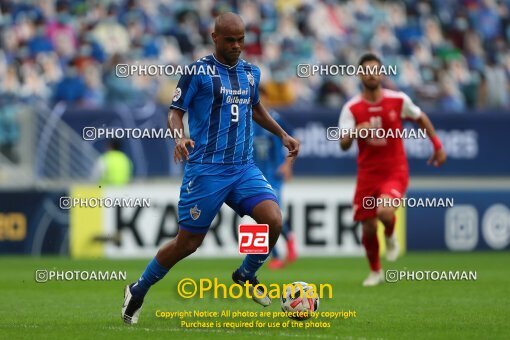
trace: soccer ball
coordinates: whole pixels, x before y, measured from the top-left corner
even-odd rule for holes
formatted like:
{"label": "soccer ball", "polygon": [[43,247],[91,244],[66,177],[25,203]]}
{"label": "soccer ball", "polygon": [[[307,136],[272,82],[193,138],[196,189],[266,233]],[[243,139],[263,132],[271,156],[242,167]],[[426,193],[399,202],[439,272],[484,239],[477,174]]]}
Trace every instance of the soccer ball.
{"label": "soccer ball", "polygon": [[316,312],[319,307],[319,297],[315,291],[314,287],[305,282],[294,282],[291,284],[287,285],[283,292],[280,300],[282,311],[290,313],[289,318],[297,320],[303,320],[307,319],[311,316],[311,312]]}

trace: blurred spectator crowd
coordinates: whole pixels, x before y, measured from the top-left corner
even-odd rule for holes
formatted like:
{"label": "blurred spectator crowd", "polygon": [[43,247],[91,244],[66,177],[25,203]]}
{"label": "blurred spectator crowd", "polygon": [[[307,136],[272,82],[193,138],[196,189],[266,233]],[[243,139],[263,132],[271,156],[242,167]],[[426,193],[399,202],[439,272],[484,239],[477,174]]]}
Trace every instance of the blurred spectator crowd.
{"label": "blurred spectator crowd", "polygon": [[386,64],[397,65],[398,75],[387,78],[384,86],[405,91],[425,110],[444,112],[463,112],[470,109],[510,108],[509,88],[510,72],[510,1],[480,0],[379,1],[299,0],[229,0],[144,0],[94,1],[58,0],[6,1],[0,2],[0,96],[10,96],[22,101],[41,100],[51,105],[61,101],[87,107],[97,107],[112,103],[154,100],[164,105],[169,105],[178,78],[164,76],[137,76],[121,79],[115,75],[115,65],[141,63],[185,65],[213,51],[211,34],[215,15],[225,11],[235,11],[241,15],[246,25],[244,58],[259,65],[262,70],[262,80],[270,105],[298,105],[305,103],[338,107],[360,90],[356,77],[342,76],[297,78],[296,64],[356,64],[361,53],[369,50],[380,54]]}

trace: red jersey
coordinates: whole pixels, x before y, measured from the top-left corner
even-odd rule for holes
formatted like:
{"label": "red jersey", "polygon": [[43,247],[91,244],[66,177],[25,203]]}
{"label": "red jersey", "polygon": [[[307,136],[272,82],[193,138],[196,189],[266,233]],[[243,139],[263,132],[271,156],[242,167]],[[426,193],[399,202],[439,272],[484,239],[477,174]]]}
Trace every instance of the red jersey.
{"label": "red jersey", "polygon": [[379,129],[383,129],[387,136],[396,136],[393,138],[357,138],[359,152],[357,161],[358,165],[358,173],[369,174],[379,174],[396,171],[408,172],[408,166],[402,138],[396,134],[397,130],[402,131],[402,124],[404,119],[416,120],[421,114],[420,108],[414,104],[408,96],[402,92],[383,89],[381,99],[373,103],[366,100],[359,95],[353,98],[344,105],[340,114],[339,123],[340,129],[353,129],[359,124],[366,122],[370,122],[373,127]]}

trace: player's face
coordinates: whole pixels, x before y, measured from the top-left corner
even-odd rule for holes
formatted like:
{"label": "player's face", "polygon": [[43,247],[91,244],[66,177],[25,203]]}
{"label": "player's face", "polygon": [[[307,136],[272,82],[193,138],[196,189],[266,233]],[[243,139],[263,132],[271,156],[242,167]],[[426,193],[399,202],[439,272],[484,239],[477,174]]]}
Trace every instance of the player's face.
{"label": "player's face", "polygon": [[221,56],[228,64],[232,64],[236,63],[241,53],[244,48],[244,27],[239,26],[237,27],[228,27],[221,31],[213,33],[213,39],[215,43],[216,50],[216,54]]}
{"label": "player's face", "polygon": [[[364,88],[368,89],[369,90],[373,90],[377,89],[380,85],[381,83],[382,77],[380,73],[374,74],[369,74],[370,72],[365,71],[365,75],[360,76],[362,84],[363,84]],[[375,66],[376,68],[380,67],[380,65],[377,61],[373,60],[375,61],[368,61],[362,64],[363,67],[368,68],[373,70]]]}

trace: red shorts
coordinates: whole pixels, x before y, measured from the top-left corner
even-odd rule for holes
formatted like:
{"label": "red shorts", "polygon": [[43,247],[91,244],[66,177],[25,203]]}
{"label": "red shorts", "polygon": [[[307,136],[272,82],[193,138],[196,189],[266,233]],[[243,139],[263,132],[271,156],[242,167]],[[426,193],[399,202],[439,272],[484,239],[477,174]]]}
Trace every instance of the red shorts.
{"label": "red shorts", "polygon": [[359,174],[357,180],[356,189],[353,203],[354,211],[354,221],[360,221],[377,216],[377,210],[375,206],[375,199],[382,196],[382,195],[394,198],[401,198],[404,196],[408,186],[409,176],[408,172],[398,172],[384,176],[368,175]]}

